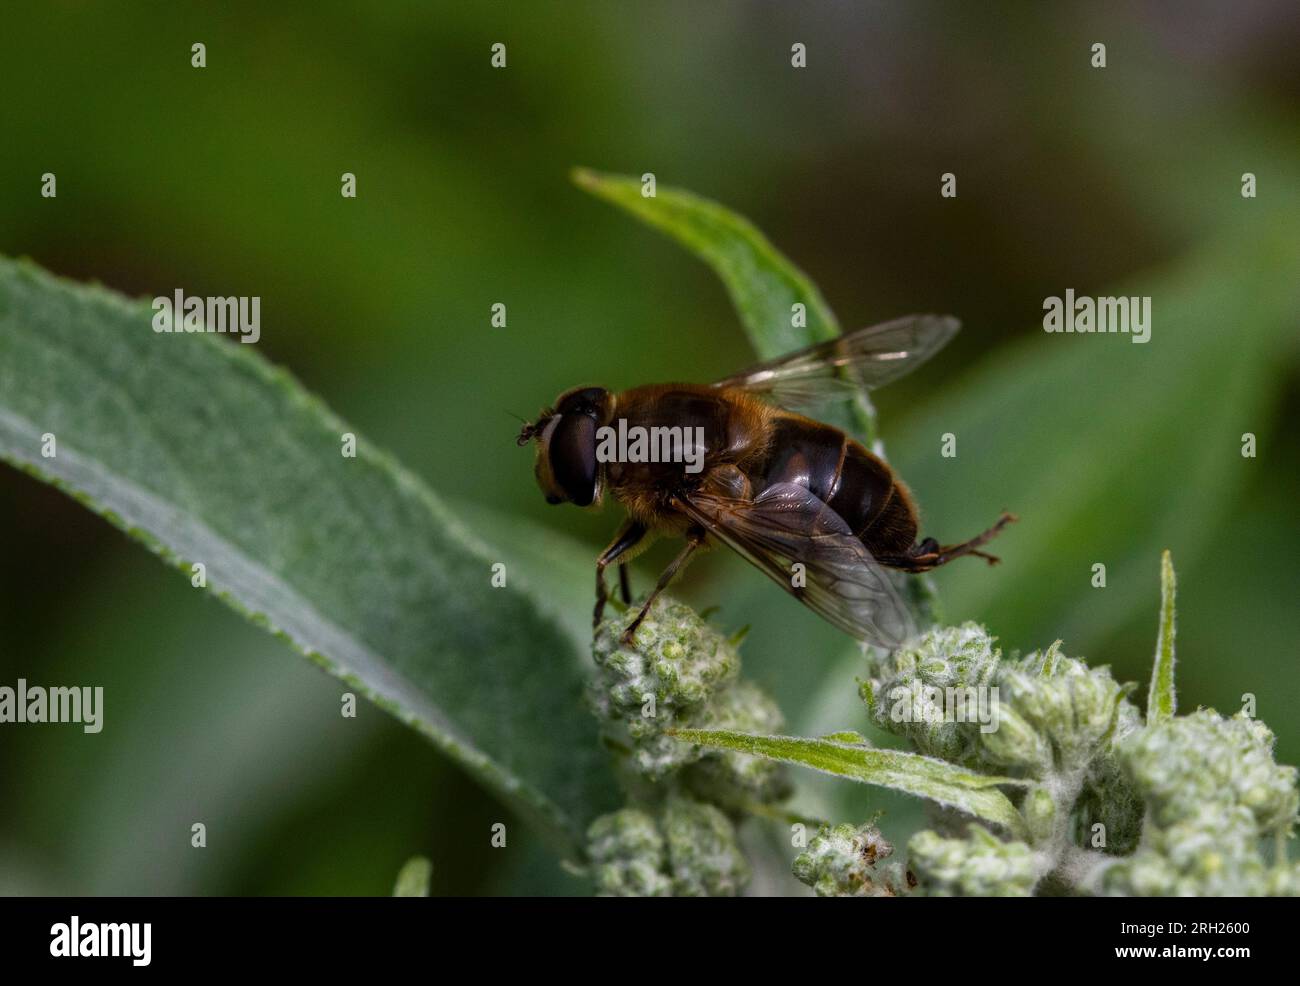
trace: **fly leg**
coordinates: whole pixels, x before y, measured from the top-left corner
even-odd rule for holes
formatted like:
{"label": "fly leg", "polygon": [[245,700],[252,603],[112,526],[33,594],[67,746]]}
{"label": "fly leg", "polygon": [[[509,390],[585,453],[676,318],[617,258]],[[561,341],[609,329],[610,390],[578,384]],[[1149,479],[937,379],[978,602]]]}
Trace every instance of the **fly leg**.
{"label": "fly leg", "polygon": [[880,560],[891,566],[915,573],[924,572],[948,563],[956,558],[968,555],[986,559],[991,566],[1000,560],[995,556],[978,549],[996,536],[1007,525],[1019,519],[1015,515],[1004,511],[994,525],[976,537],[958,544],[941,546],[932,538],[927,538],[915,545],[909,554],[896,558]]}
{"label": "fly leg", "polygon": [[687,543],[662,574],[637,615],[624,632],[621,638],[622,644],[626,646],[632,645],[636,631],[646,616],[651,606],[657,597],[686,565],[696,550],[704,544],[706,534],[702,528],[692,528],[686,532]]}
{"label": "fly leg", "polygon": [[623,604],[630,604],[632,599],[628,567],[626,563],[620,561],[618,571],[619,571],[620,593]]}
{"label": "fly leg", "polygon": [[[605,584],[604,572],[607,567],[639,544],[647,532],[647,527],[629,519],[624,521],[609,546],[601,553],[596,562],[596,602],[593,617],[593,628],[600,623],[608,597],[608,591]],[[620,580],[625,601],[629,601],[626,570],[626,564],[620,563]]]}

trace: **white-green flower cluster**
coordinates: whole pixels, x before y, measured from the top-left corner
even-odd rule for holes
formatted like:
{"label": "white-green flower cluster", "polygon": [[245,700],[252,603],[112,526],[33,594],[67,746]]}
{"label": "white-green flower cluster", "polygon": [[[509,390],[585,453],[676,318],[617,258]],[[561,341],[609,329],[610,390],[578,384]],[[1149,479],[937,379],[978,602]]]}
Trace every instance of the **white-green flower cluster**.
{"label": "white-green flower cluster", "polygon": [[882,862],[893,854],[893,847],[873,824],[857,826],[847,824],[823,826],[793,862],[793,872],[797,879],[813,889],[818,896],[897,896],[907,892],[911,883],[904,867],[898,861]]}
{"label": "white-green flower cluster", "polygon": [[861,684],[861,693],[873,722],[882,729],[908,738],[921,753],[958,763],[970,762],[978,748],[978,726],[956,722],[944,714],[943,700],[952,690],[990,686],[1000,658],[987,631],[970,621],[962,626],[933,629],[914,643],[878,660],[871,676]]}
{"label": "white-green flower cluster", "polygon": [[1115,855],[1126,855],[1134,850],[1142,833],[1145,805],[1130,776],[1121,765],[1118,754],[1125,741],[1143,728],[1142,718],[1130,702],[1122,701],[1119,705],[1116,726],[1109,743],[1102,748],[1087,769],[1081,793],[1075,805],[1075,813],[1091,830],[1104,835],[1106,852]]}
{"label": "white-green flower cluster", "polygon": [[644,897],[671,896],[671,879],[667,873],[665,842],[654,817],[646,811],[634,808],[626,808],[600,817],[593,822],[587,831],[587,851],[591,874],[599,896],[631,896]]}
{"label": "white-green flower cluster", "polygon": [[1273,759],[1274,736],[1264,724],[1240,714],[1228,720],[1209,709],[1188,715],[1159,722],[1135,733],[1119,747],[1119,761],[1146,806],[1145,823],[1137,850],[1105,871],[1103,886],[1107,892],[1140,895],[1263,895],[1300,893],[1300,867],[1280,861],[1266,862],[1260,850],[1262,836],[1287,836],[1300,806],[1295,767],[1278,766]]}
{"label": "white-green flower cluster", "polygon": [[[1004,661],[986,629],[970,621],[962,626],[933,629],[892,655],[880,658],[859,689],[875,725],[910,740],[921,753],[975,768],[1016,769],[1031,777],[1087,768],[1121,723],[1134,721],[1137,714],[1105,667],[1094,668],[1059,653],[1058,645],[1015,662]],[[989,713],[987,722],[970,713],[977,707]]]}
{"label": "white-green flower cluster", "polygon": [[[969,622],[961,627],[935,629],[892,655],[878,656],[860,690],[874,723],[911,740],[919,751],[975,770],[1032,782],[1013,793],[1028,837],[1008,841],[975,824],[953,833],[950,818],[939,832],[921,832],[909,842],[909,866],[920,882],[918,894],[1105,893],[1143,895],[1234,895],[1300,893],[1300,866],[1286,862],[1284,847],[1300,807],[1296,769],[1275,764],[1272,734],[1263,724],[1243,716],[1227,719],[1207,710],[1147,724],[1109,671],[1060,654],[1058,645],[1015,661],[1004,660],[983,628]],[[972,687],[997,690],[996,726],[926,714],[952,690]],[[1264,847],[1273,844],[1281,860],[1271,860]]]}
{"label": "white-green flower cluster", "polygon": [[598,818],[588,830],[588,859],[598,895],[605,896],[736,896],[749,881],[749,868],[738,845],[733,822],[717,807],[673,794],[654,812],[641,808],[626,808]]}
{"label": "white-green flower cluster", "polygon": [[[778,710],[758,689],[739,680],[739,660],[733,647],[680,604],[659,605],[632,650],[617,643],[626,618],[604,625],[596,637],[597,678],[591,698],[614,744],[622,746],[639,782],[632,806],[591,826],[589,857],[603,893],[706,894],[739,892],[746,877],[733,826],[747,806],[773,801],[785,792],[775,761],[788,760],[932,798],[931,828],[910,839],[905,865],[873,824],[823,826],[794,861],[794,875],[821,896],[1104,894],[1149,895],[1300,895],[1300,864],[1289,862],[1287,848],[1300,808],[1296,769],[1275,763],[1273,733],[1243,713],[1228,719],[1209,709],[1173,716],[1173,571],[1164,558],[1161,630],[1145,720],[1110,671],[1061,654],[1059,643],[1023,658],[1004,659],[988,632],[975,623],[931,630],[892,654],[873,653],[860,693],[876,726],[906,738],[922,755],[875,755],[860,735],[836,733],[821,742],[781,737]],[[674,726],[725,729],[726,733],[691,738],[726,748],[762,751],[771,761],[700,748],[671,738]]]}
{"label": "white-green flower cluster", "polygon": [[1033,850],[1022,842],[1000,840],[980,825],[970,825],[966,839],[946,839],[931,831],[918,832],[909,842],[909,863],[919,882],[914,894],[926,896],[1030,896],[1039,877]]}
{"label": "white-green flower cluster", "polygon": [[660,820],[666,843],[668,868],[671,875],[674,896],[737,896],[748,883],[751,872],[738,844],[734,825],[725,813],[713,805],[680,796],[667,799]]}
{"label": "white-green flower cluster", "polygon": [[621,637],[633,614],[615,616],[598,626],[592,646],[598,673],[588,686],[588,699],[609,746],[621,753],[629,795],[629,807],[596,820],[588,831],[588,862],[599,893],[609,895],[660,896],[710,896],[739,894],[749,879],[749,870],[737,841],[736,824],[747,806],[777,802],[790,793],[786,768],[780,763],[731,751],[707,750],[675,739],[669,731],[676,728],[711,728],[757,733],[779,732],[783,724],[777,705],[757,686],[741,678],[737,646],[710,627],[687,606],[661,598],[638,629],[633,646],[623,645]]}
{"label": "white-green flower cluster", "polygon": [[599,672],[588,686],[588,700],[612,746],[628,748],[635,771],[649,781],[660,782],[694,764],[684,779],[696,795],[709,801],[732,803],[747,800],[771,803],[788,795],[790,788],[786,770],[774,762],[725,751],[708,751],[674,739],[667,731],[674,728],[714,728],[760,733],[779,732],[784,722],[775,703],[757,686],[740,678],[740,660],[736,647],[683,604],[660,598],[638,630],[633,647],[623,645],[620,638],[632,614],[625,614],[606,621],[596,631],[592,652]]}
{"label": "white-green flower cluster", "polygon": [[1003,664],[993,678],[999,690],[1000,712],[997,728],[982,735],[984,759],[1000,767],[1022,767],[1030,776],[1041,777],[1049,773],[1073,773],[1086,769],[1114,735],[1122,715],[1134,723],[1138,712],[1124,698],[1126,692],[1104,667],[1091,668],[1082,661],[1062,656],[1055,645],[1044,654],[1034,653],[1016,664]]}

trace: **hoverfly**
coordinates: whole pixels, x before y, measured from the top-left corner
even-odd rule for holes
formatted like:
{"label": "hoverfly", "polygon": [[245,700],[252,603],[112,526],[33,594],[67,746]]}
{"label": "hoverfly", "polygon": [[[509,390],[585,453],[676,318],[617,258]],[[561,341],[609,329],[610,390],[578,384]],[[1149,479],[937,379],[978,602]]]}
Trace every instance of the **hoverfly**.
{"label": "hoverfly", "polygon": [[[959,328],[956,318],[921,314],[858,330],[762,364],[709,385],[659,383],[616,393],[596,386],[569,389],[518,434],[518,445],[537,442],[535,475],[549,504],[599,505],[607,493],[620,503],[628,516],[596,562],[596,625],[608,599],[605,568],[618,562],[622,599],[631,602],[626,564],[661,534],[683,537],[686,545],[662,574],[622,639],[629,644],[653,602],[698,550],[713,542],[726,544],[830,623],[858,639],[894,649],[915,632],[910,615],[883,568],[919,574],[969,554],[996,564],[998,559],[978,549],[1016,518],[1005,511],[990,529],[967,541],[943,546],[930,536],[918,541],[918,516],[909,490],[884,461],[841,430],[798,413],[828,401],[851,398],[860,387],[876,388],[914,369],[941,348]],[[678,456],[646,456],[646,448],[681,452]],[[626,435],[664,439],[627,445]]]}

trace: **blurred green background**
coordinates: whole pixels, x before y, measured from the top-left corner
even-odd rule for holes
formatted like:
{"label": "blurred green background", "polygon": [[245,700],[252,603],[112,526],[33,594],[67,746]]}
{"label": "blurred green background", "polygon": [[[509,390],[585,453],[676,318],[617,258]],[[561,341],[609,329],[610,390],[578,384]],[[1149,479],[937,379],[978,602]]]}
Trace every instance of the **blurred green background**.
{"label": "blurred green background", "polygon": [[[955,313],[966,327],[930,366],[878,396],[886,446],[941,541],[969,537],[1008,507],[1024,518],[1000,543],[1001,568],[962,562],[935,575],[949,618],[980,618],[1014,651],[1054,641],[1145,686],[1154,643],[1160,548],[1171,547],[1179,573],[1179,703],[1235,710],[1247,691],[1278,735],[1280,760],[1300,762],[1297,589],[1298,390],[1300,7],[1283,0],[1232,4],[430,3],[179,9],[174,5],[55,3],[6,8],[0,44],[0,251],[134,294],[260,295],[263,355],[281,364],[450,499],[521,515],[599,548],[617,519],[545,507],[505,410],[528,416],[570,384],[718,378],[753,358],[717,279],[686,252],[570,186],[571,165],[659,177],[745,213],[816,281],[846,327],[920,310]],[[0,471],[0,682],[102,683],[109,697],[103,734],[40,726],[0,731],[0,891],[8,893],[386,893],[407,855],[430,855],[436,893],[584,892],[525,837],[492,851],[485,833],[508,813],[416,736],[368,705],[354,722],[338,716],[339,684],[187,583],[73,502],[6,467]],[[716,555],[694,566],[679,591],[732,627],[748,623],[747,672],[778,695],[794,732],[862,727],[847,643],[734,559]],[[1153,297],[1152,343],[1042,333],[1042,299],[1065,291]],[[886,834],[905,835],[912,805],[804,777],[800,802],[834,814],[888,808]],[[210,849],[189,849],[188,820],[206,820]],[[666,547],[636,566],[637,584],[650,581]],[[941,173],[957,174],[958,198],[939,198]],[[339,197],[341,173],[357,174],[358,198]],[[39,197],[43,172],[58,174],[58,198]],[[488,325],[495,301],[508,304],[508,329]],[[1257,174],[1259,198],[1241,198],[1241,173]],[[508,68],[490,68],[489,47],[507,44]],[[807,44],[808,68],[790,68],[792,43]],[[207,69],[189,67],[193,42],[207,44]],[[958,435],[957,458],[939,457],[942,433]],[[1258,435],[1258,458],[1240,456],[1242,433]],[[1089,66],[1092,43],[1107,44],[1107,68]],[[1107,564],[1107,588],[1090,587],[1092,563]],[[758,889],[786,890],[776,867]]]}

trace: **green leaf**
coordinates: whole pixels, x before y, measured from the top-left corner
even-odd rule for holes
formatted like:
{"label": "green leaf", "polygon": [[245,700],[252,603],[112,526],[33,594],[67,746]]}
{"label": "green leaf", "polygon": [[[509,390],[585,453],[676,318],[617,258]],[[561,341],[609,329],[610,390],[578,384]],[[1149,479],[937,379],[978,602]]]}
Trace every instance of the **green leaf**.
{"label": "green leaf", "polygon": [[1150,685],[1147,712],[1148,724],[1174,717],[1176,711],[1175,668],[1175,650],[1176,616],[1175,609],[1176,579],[1170,551],[1166,550],[1161,555],[1161,603],[1156,654]]}
{"label": "green leaf", "polygon": [[430,885],[432,873],[432,864],[426,857],[414,856],[403,865],[397,876],[393,892],[393,897],[429,897]]}
{"label": "green leaf", "polygon": [[581,666],[585,673],[590,667],[594,570],[597,552],[556,528],[547,527],[517,515],[497,510],[472,500],[455,498],[450,501],[451,508],[487,543],[495,556],[509,557],[509,580],[536,600],[537,606],[567,632],[576,653],[581,652]]}
{"label": "green leaf", "polygon": [[[1259,467],[1240,454],[1242,432],[1264,430],[1273,418],[1295,354],[1295,271],[1300,268],[1300,242],[1280,219],[1260,213],[1257,223],[1214,241],[1160,272],[1151,272],[1130,283],[1097,287],[1097,295],[1151,298],[1152,325],[1150,342],[1135,345],[1126,335],[1052,335],[1030,321],[1021,337],[991,354],[963,376],[928,395],[891,435],[891,460],[918,500],[924,522],[921,533],[949,543],[986,528],[1004,507],[1021,519],[997,539],[993,551],[1003,559],[997,568],[959,562],[936,573],[947,621],[994,620],[1003,645],[1028,649],[1045,639],[1064,638],[1077,653],[1101,648],[1140,613],[1141,601],[1149,596],[1149,560],[1166,547],[1179,554],[1183,568],[1202,556],[1223,519],[1238,508],[1241,490]],[[958,434],[958,455],[950,459],[938,454],[941,434]],[[1106,589],[1091,588],[1093,564],[1106,564]]]}
{"label": "green leaf", "polygon": [[[248,346],[205,333],[155,334],[150,306],[104,290],[64,282],[29,264],[0,260],[0,457],[69,493],[190,576],[195,562],[206,566],[206,589],[261,625],[422,734],[539,826],[557,848],[573,853],[588,820],[611,805],[615,789],[581,701],[585,656],[532,595],[509,578],[514,560],[509,543],[490,548],[420,482],[360,435],[355,459],[341,455],[341,437],[354,430]],[[506,565],[507,587],[492,587],[492,565]],[[43,455],[46,434],[54,435],[54,456]]]}
{"label": "green leaf", "polygon": [[[642,182],[632,177],[604,174],[581,168],[573,170],[576,185],[618,206],[676,240],[713,268],[725,285],[751,341],[762,360],[771,359],[841,334],[837,319],[811,280],[781,254],[750,221],[719,204],[679,189],[657,186],[653,197],[644,196]],[[876,440],[874,410],[864,391],[851,408],[831,408],[828,419],[865,437],[869,445]],[[795,325],[792,316],[794,304],[804,305],[805,325]]]}
{"label": "green leaf", "polygon": [[[840,331],[836,318],[813,283],[786,258],[748,220],[717,203],[679,189],[658,186],[653,197],[642,195],[642,184],[637,178],[598,173],[581,167],[572,173],[576,185],[618,206],[671,236],[711,266],[723,281],[761,358],[769,359],[836,336]],[[792,325],[792,306],[798,302],[806,307],[806,328]]]}
{"label": "green leaf", "polygon": [[1015,835],[1024,835],[1024,821],[1008,798],[997,789],[998,785],[1025,783],[1016,779],[977,774],[936,759],[902,751],[881,749],[827,739],[813,739],[778,736],[759,736],[724,730],[673,730],[673,735],[684,741],[809,767],[827,773],[916,795],[1003,827]]}

